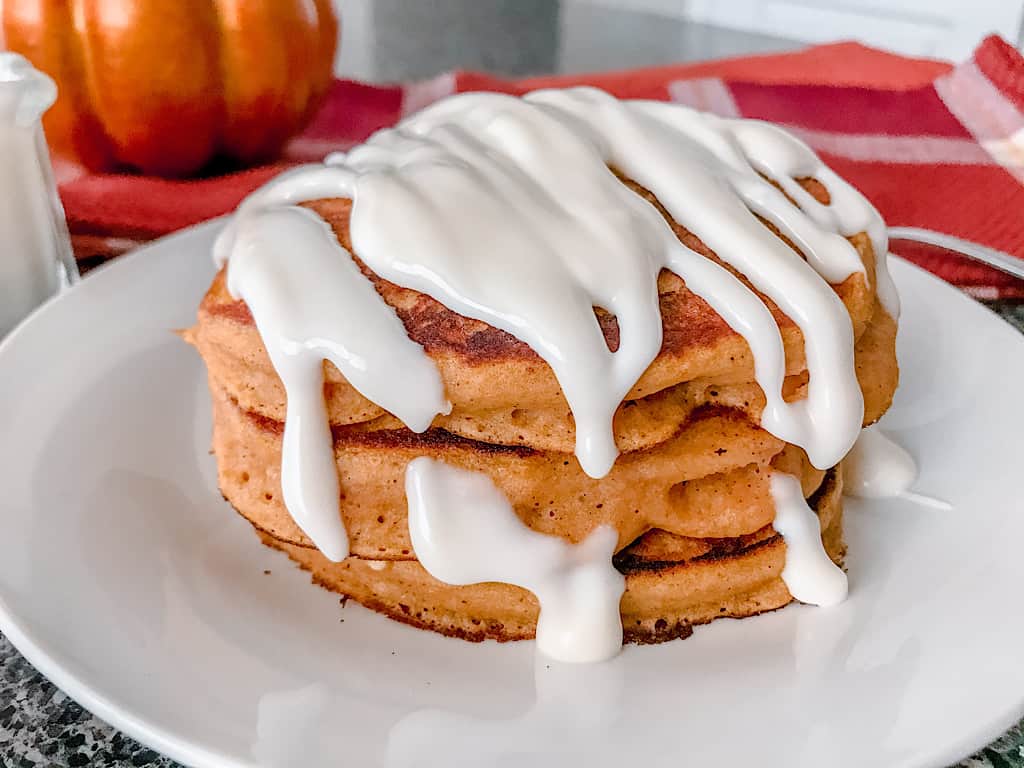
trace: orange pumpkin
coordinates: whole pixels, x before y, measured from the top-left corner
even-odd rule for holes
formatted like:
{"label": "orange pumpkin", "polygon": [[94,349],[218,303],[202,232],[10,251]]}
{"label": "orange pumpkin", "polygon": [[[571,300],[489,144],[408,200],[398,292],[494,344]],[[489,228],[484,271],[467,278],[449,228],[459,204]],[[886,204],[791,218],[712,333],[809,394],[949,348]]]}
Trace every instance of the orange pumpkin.
{"label": "orange pumpkin", "polygon": [[52,149],[72,156],[93,170],[107,170],[125,166],[147,173],[174,176],[190,175],[221,155],[247,164],[272,157],[311,117],[330,84],[338,25],[329,0],[2,0],[2,36],[8,48],[23,54],[57,82],[60,96],[43,121]]}

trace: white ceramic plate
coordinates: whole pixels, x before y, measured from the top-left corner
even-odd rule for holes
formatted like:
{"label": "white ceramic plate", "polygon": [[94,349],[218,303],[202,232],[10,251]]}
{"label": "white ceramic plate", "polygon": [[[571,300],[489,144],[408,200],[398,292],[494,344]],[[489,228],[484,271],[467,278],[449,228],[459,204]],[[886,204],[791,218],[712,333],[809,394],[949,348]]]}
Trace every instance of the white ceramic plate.
{"label": "white ceramic plate", "polygon": [[953,502],[954,512],[941,512],[902,501],[847,504],[851,598],[834,610],[794,606],[770,615],[698,628],[690,640],[651,647],[628,647],[612,663],[578,667],[535,661],[533,643],[472,645],[401,626],[312,586],[283,556],[265,549],[216,491],[204,370],[197,355],[170,332],[188,324],[213,272],[208,255],[216,222],[166,239],[98,272],[36,314],[0,347],[0,627],[31,662],[84,706],[153,748],[194,766],[624,766],[939,766],[953,762],[994,738],[1024,713],[1024,522],[1020,458],[1024,445],[1024,341],[1016,331],[946,285],[902,262],[893,266],[906,305],[899,339],[904,382],[885,424],[923,466],[917,490]]}

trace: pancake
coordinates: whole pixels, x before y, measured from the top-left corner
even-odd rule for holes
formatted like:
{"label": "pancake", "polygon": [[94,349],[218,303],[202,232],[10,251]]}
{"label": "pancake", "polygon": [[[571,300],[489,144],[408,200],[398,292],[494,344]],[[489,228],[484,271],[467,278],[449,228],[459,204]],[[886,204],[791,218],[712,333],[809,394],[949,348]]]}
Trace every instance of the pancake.
{"label": "pancake", "polygon": [[[299,172],[249,199],[219,242],[228,258],[201,301],[195,326],[182,333],[207,363],[219,486],[227,502],[255,528],[263,544],[283,551],[323,586],[404,623],[469,640],[543,640],[537,617],[550,578],[560,599],[585,582],[601,589],[573,602],[614,610],[615,584],[626,583],[617,605],[624,639],[644,643],[686,637],[695,625],[777,609],[795,598],[826,605],[846,594],[842,524],[842,458],[858,431],[886,413],[898,384],[896,304],[885,267],[877,212],[805,149],[758,123],[663,113],[647,102],[631,106],[655,139],[666,128],[686,133],[689,119],[703,120],[694,137],[720,130],[727,141],[680,147],[703,170],[710,151],[721,174],[684,197],[648,166],[641,176],[607,148],[585,157],[590,185],[573,185],[537,161],[547,149],[537,138],[554,118],[517,100],[484,95],[479,112],[449,126],[443,105],[415,131],[384,132],[348,157]],[[487,239],[515,238],[509,223],[527,209],[548,228],[536,242],[557,268],[536,256],[529,265],[558,289],[533,302],[537,282],[523,283],[502,311],[469,300],[515,271],[522,249],[497,272],[473,271],[490,258]],[[446,194],[476,190],[488,173],[498,180],[479,192],[497,204],[480,227],[471,210],[445,209]],[[783,577],[789,547],[803,548],[796,562],[826,575],[825,596]],[[443,467],[454,510],[416,485],[418,468]],[[567,110],[611,107],[605,94],[538,95]],[[526,574],[505,559],[503,578],[491,578],[505,551],[541,553]],[[573,334],[531,337],[530,313]],[[447,549],[417,527],[450,520]],[[530,197],[530,176],[564,218],[552,217]],[[412,176],[392,187],[408,165],[437,182],[417,192]],[[726,188],[741,205],[703,208],[700,192],[719,199]],[[352,202],[360,173],[372,178],[363,212]],[[751,155],[747,140],[769,147],[767,165]],[[594,205],[576,220],[570,193]],[[740,257],[728,246],[746,242],[763,248]],[[634,249],[637,261],[619,262],[613,248]],[[666,252],[640,254],[649,234]],[[383,231],[412,233],[422,240],[379,238]],[[471,134],[480,126],[505,126],[494,136]],[[594,288],[592,277],[607,274],[619,282]],[[496,157],[507,150],[516,162],[503,170]],[[627,287],[634,266],[645,288]],[[546,314],[563,299],[572,312]],[[602,536],[610,549],[585,549]],[[388,200],[407,214],[388,217]],[[731,223],[748,234],[730,238]],[[522,338],[540,338],[538,352]],[[742,262],[753,280],[731,265]]]}
{"label": "pancake", "polygon": [[[741,618],[781,608],[793,600],[780,576],[785,564],[786,547],[781,537],[769,527],[741,540],[677,541],[676,549],[652,558],[641,540],[615,557],[616,568],[625,576],[626,588],[620,603],[624,638],[627,642],[652,643],[690,636],[693,627],[724,617]],[[299,547],[257,531],[264,544],[284,552],[303,569],[310,572],[314,583],[403,623],[470,641],[533,639],[539,606],[530,592],[508,584],[492,583],[456,587],[435,580],[415,560],[389,561],[352,557],[334,564],[314,549]],[[838,468],[829,472],[810,502],[820,520],[824,545],[829,557],[839,565],[846,551],[842,536],[841,474]],[[678,557],[685,545],[704,549],[690,558]]]}
{"label": "pancake", "polygon": [[[470,441],[435,429],[420,436],[405,430],[348,434],[336,430],[335,455],[343,495],[340,508],[354,555],[379,559],[404,558],[411,550],[406,522],[405,469],[413,458],[426,456],[488,475],[509,499],[521,520],[532,529],[578,543],[602,523],[618,529],[620,548],[654,527],[685,536],[726,538],[751,533],[769,524],[775,513],[767,482],[772,467],[799,476],[808,496],[820,485],[822,473],[811,466],[802,450],[783,444],[749,422],[741,413],[722,408],[709,408],[697,413],[676,438],[653,449],[624,456],[607,476],[596,480],[585,475],[569,454],[556,454]],[[296,525],[283,504],[279,476],[282,425],[243,412],[227,395],[214,389],[214,451],[218,459],[218,479],[223,494],[254,526],[283,541],[312,549],[314,543]]]}
{"label": "pancake", "polygon": [[[437,365],[453,408],[450,415],[436,417],[434,425],[475,440],[571,452],[576,435],[570,410],[550,368],[529,347],[508,334],[452,312],[432,298],[381,279],[362,265],[364,273],[398,314],[411,338],[420,344]],[[615,419],[616,441],[622,451],[645,449],[674,433],[685,420],[689,409],[709,400],[708,390],[736,386],[734,399],[742,398],[752,418],[759,418],[765,397],[753,380],[753,360],[747,343],[676,276],[664,270],[658,282],[664,333],[662,351],[626,397]],[[204,359],[212,376],[247,410],[283,422],[286,398],[247,306],[227,293],[224,270],[216,277],[201,304],[197,324],[187,335]],[[857,357],[873,367],[862,380],[868,424],[876,420],[890,404],[897,377],[895,350],[896,323],[878,303],[874,294],[874,257],[866,235],[850,238],[864,261],[867,275],[855,274],[834,288],[848,309],[858,344]],[[397,421],[358,393],[330,362],[324,362],[324,394],[331,425],[377,422],[386,429]],[[793,322],[765,298],[779,324],[786,349],[789,397],[796,397],[807,376],[801,332]],[[327,221],[341,244],[351,249],[349,228],[350,200],[327,200],[306,204]],[[689,232],[674,225],[681,240],[714,261],[718,258]],[[617,345],[617,328],[608,320],[601,325],[610,348]]]}

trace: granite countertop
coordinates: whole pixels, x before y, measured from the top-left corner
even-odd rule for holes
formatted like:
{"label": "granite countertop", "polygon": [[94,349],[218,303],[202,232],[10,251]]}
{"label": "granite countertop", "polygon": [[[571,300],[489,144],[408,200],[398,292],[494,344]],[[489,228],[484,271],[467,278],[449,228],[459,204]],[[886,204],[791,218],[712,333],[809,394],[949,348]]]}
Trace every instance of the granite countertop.
{"label": "granite countertop", "polygon": [[[423,78],[454,67],[485,70],[510,75],[614,69],[794,48],[792,41],[692,24],[647,13],[602,9],[578,2],[551,0],[443,0],[414,4],[398,0],[348,0],[343,6],[343,39],[337,67],[342,74],[374,81]],[[176,766],[174,762],[141,745],[88,713],[39,673],[0,634],[0,768],[56,768],[64,766]],[[961,765],[965,768],[1024,768],[1024,722]],[[991,306],[1024,333],[1024,304]]]}

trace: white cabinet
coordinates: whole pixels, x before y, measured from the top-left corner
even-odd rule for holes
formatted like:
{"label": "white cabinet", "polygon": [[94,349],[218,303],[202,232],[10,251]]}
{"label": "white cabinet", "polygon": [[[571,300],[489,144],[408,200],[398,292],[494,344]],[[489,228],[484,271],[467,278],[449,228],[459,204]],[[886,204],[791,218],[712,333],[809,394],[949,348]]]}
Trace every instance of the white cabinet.
{"label": "white cabinet", "polygon": [[647,10],[720,26],[779,37],[811,42],[853,39],[906,54],[953,59],[965,59],[984,35],[995,32],[1019,46],[1024,16],[1024,0],[586,0],[605,6]]}

